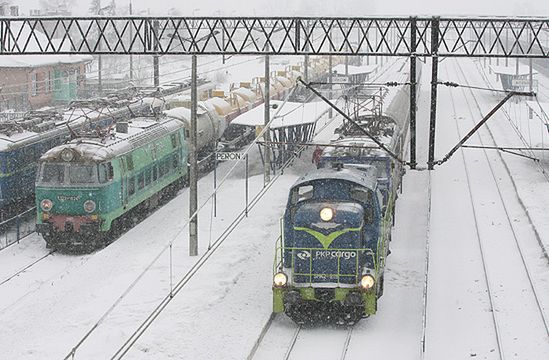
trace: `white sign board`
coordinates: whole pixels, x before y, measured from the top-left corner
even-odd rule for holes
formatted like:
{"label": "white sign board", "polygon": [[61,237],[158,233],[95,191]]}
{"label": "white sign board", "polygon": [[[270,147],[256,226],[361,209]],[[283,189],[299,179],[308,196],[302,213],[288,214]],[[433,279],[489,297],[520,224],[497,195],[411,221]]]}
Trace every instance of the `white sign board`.
{"label": "white sign board", "polygon": [[234,161],[239,160],[245,157],[245,155],[241,153],[235,152],[216,152],[216,160],[221,161],[225,161],[229,160]]}
{"label": "white sign board", "polygon": [[[530,79],[526,78],[520,78],[516,79],[512,79],[511,84],[516,87],[520,87],[529,88],[530,84]],[[538,80],[533,80],[532,85],[533,88],[537,88],[538,84]]]}
{"label": "white sign board", "polygon": [[332,82],[335,83],[349,83],[349,80],[347,76],[339,75],[332,75]]}

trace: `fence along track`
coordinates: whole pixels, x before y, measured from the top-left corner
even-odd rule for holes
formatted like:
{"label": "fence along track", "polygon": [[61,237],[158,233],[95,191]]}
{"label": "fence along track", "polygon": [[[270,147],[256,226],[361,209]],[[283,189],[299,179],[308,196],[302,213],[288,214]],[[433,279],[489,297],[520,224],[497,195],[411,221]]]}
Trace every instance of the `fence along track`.
{"label": "fence along track", "polygon": [[35,217],[31,214],[37,210],[33,207],[22,212],[4,221],[0,222],[0,237],[6,240],[4,241],[0,240],[0,251],[5,249],[25,238],[35,232],[34,227]]}

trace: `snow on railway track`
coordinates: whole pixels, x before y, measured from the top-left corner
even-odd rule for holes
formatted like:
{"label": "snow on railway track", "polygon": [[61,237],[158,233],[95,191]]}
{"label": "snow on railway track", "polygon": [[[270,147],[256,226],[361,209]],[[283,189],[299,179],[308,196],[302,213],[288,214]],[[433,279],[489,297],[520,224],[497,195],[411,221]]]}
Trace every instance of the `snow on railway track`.
{"label": "snow on railway track", "polygon": [[[452,318],[460,312],[464,320],[452,319],[456,328],[454,332],[458,339],[478,336],[479,340],[469,339],[469,356],[483,356],[489,359],[502,359],[514,357],[529,359],[536,359],[549,354],[548,332],[546,314],[549,297],[549,287],[543,279],[546,275],[547,265],[526,211],[514,189],[510,175],[498,153],[482,150],[462,150],[454,162],[446,165],[461,168],[461,174],[453,180],[460,183],[459,192],[454,193],[456,199],[446,204],[447,210],[456,213],[455,222],[468,230],[468,236],[457,237],[447,234],[451,240],[464,243],[460,246],[452,245],[456,252],[448,255],[466,258],[461,275],[455,267],[454,280],[459,289],[478,296],[478,301],[467,301],[456,296],[460,292],[450,291],[454,295],[445,297]],[[480,107],[471,90],[450,90],[456,131],[453,143],[475,125],[474,120],[481,117]],[[495,141],[486,128],[471,138],[483,145],[496,145]],[[433,312],[430,317],[435,325],[431,330],[431,344],[442,337],[434,334],[442,317],[441,313]],[[467,347],[462,346],[458,352],[444,351],[446,358],[464,358]],[[427,358],[436,358],[441,355],[435,347],[428,347]],[[467,78],[459,67],[454,67],[460,81],[467,82]],[[464,334],[463,324],[469,327],[468,334]],[[447,139],[451,138],[447,129],[444,135]],[[463,284],[465,279],[475,283]],[[468,315],[477,314],[473,319]],[[532,268],[543,271],[531,271]]]}
{"label": "snow on railway track", "polygon": [[246,359],[248,360],[275,359],[291,360],[311,358],[317,360],[334,360],[338,359],[342,360],[346,359],[354,327],[322,326],[309,328],[297,325],[286,317],[278,316],[280,317],[271,316],[264,327],[254,347]]}

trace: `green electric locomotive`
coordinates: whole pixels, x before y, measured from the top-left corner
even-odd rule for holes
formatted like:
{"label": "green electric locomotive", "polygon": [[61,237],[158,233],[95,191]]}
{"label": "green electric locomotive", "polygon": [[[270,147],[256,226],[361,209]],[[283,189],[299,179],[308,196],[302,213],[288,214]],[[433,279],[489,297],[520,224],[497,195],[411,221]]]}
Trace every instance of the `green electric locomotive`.
{"label": "green electric locomotive", "polygon": [[119,228],[130,212],[144,210],[156,206],[161,199],[181,187],[187,178],[187,151],[184,126],[181,121],[168,117],[160,120],[140,117],[124,123],[117,123],[116,132],[102,137],[86,137],[75,139],[68,143],[54,148],[45,153],[40,159],[36,182],[37,223],[36,231],[41,234],[49,246],[54,248],[63,245],[79,245],[95,247],[100,245],[111,238],[112,232]]}

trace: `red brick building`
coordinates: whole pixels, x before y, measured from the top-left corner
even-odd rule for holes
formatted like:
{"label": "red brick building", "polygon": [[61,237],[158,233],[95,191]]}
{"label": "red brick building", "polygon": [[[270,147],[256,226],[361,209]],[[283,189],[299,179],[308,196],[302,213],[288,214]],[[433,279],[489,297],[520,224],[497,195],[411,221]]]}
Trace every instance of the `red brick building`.
{"label": "red brick building", "polygon": [[79,90],[84,85],[86,65],[93,60],[92,56],[60,55],[5,55],[0,57],[0,110],[10,109],[21,110],[35,109],[46,106],[67,102],[76,98]]}

